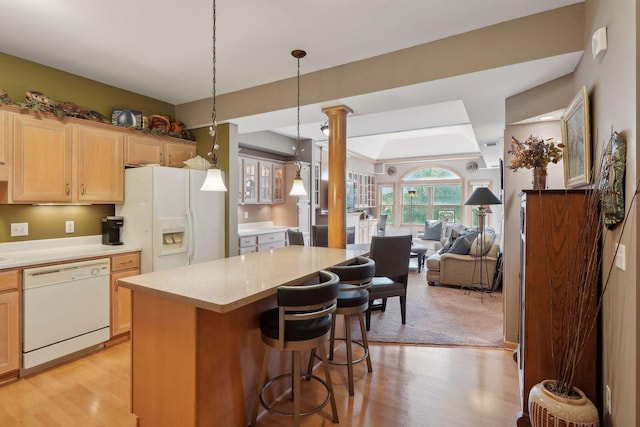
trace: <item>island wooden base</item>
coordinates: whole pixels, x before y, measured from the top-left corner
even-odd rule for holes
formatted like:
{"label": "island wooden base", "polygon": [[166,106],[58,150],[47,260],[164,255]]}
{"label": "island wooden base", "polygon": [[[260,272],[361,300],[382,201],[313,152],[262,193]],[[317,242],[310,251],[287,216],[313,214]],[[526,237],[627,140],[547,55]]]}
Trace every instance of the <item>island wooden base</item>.
{"label": "island wooden base", "polygon": [[[258,380],[260,365],[264,351],[258,324],[260,313],[276,305],[274,296],[223,314],[198,308],[139,291],[133,291],[132,299],[132,412],[137,415],[140,427],[177,426],[246,426],[249,422]],[[290,370],[290,357],[274,351],[270,359],[269,375]],[[285,390],[274,390],[279,394]]]}

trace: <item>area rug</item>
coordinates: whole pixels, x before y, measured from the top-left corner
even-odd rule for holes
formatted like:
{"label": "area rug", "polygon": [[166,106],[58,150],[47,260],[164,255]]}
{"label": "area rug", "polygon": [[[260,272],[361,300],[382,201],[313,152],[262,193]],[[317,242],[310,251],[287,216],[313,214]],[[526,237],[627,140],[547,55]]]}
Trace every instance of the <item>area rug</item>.
{"label": "area rug", "polygon": [[[493,292],[491,295],[465,291],[458,287],[437,286],[429,286],[426,281],[425,272],[410,271],[407,294],[407,317],[406,324],[402,325],[401,320],[399,298],[395,297],[388,300],[386,311],[372,311],[371,326],[368,336],[370,342],[423,344],[427,345],[503,347],[503,297],[501,291]],[[353,337],[360,337],[359,328],[353,328]]]}

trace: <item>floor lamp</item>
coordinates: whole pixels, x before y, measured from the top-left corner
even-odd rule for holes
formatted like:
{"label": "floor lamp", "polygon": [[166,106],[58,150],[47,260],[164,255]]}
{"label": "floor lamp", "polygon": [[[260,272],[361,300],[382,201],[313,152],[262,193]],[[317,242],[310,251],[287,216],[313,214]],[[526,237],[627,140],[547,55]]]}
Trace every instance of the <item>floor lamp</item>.
{"label": "floor lamp", "polygon": [[[474,255],[481,254],[475,257],[475,261],[471,281],[471,285],[463,288],[464,289],[492,293],[492,285],[489,280],[489,272],[487,266],[487,260],[485,248],[485,241],[484,237],[485,229],[485,219],[488,209],[488,205],[492,205],[501,204],[501,202],[487,187],[480,187],[475,189],[471,196],[466,200],[465,205],[474,205],[478,206],[477,211],[478,220],[477,251]],[[476,276],[477,268],[479,271],[479,283],[473,283]],[[487,287],[485,287],[484,278],[486,278]]]}
{"label": "floor lamp", "polygon": [[414,199],[416,195],[416,190],[408,190],[408,194],[410,201],[410,222],[410,233],[413,238],[413,230],[414,216],[413,205]]}

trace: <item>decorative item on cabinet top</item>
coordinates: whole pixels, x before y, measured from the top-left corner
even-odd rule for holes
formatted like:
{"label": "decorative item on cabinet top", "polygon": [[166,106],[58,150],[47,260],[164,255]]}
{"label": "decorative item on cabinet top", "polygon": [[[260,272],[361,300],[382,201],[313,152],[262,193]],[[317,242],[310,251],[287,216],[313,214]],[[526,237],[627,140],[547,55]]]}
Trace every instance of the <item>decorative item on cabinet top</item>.
{"label": "decorative item on cabinet top", "polygon": [[77,118],[102,123],[110,124],[140,131],[194,141],[195,139],[185,127],[183,123],[172,119],[168,116],[152,115],[148,117],[163,117],[164,126],[151,127],[149,119],[145,122],[145,118],[140,111],[122,108],[113,108],[111,118],[107,118],[100,112],[83,107],[68,101],[56,101],[41,92],[35,91],[26,91],[25,96],[25,103],[14,102],[12,98],[4,88],[0,88],[0,105],[16,106],[22,111],[27,110],[53,114],[60,120],[69,117]]}

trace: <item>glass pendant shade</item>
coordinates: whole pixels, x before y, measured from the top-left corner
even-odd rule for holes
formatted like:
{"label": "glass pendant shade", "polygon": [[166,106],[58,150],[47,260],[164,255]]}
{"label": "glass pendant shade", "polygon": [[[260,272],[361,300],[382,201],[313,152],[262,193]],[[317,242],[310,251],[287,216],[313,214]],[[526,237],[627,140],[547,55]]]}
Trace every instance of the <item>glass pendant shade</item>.
{"label": "glass pendant shade", "polygon": [[207,170],[207,174],[204,182],[200,190],[203,191],[220,191],[225,192],[227,191],[222,174],[221,170],[216,168],[212,168]]}
{"label": "glass pendant shade", "polygon": [[293,184],[291,190],[289,194],[291,196],[306,196],[307,194],[304,185],[304,183],[301,177],[299,172],[297,172],[296,176],[293,181]]}

